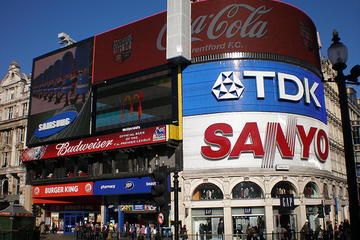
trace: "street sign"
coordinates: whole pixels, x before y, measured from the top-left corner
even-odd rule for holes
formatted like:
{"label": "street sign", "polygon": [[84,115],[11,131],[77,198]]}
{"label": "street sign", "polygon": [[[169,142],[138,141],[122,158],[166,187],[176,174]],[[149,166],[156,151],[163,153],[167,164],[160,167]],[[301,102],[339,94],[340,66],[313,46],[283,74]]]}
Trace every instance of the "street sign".
{"label": "street sign", "polygon": [[164,222],[164,216],[162,212],[161,211],[158,215],[157,219],[159,224],[162,225]]}

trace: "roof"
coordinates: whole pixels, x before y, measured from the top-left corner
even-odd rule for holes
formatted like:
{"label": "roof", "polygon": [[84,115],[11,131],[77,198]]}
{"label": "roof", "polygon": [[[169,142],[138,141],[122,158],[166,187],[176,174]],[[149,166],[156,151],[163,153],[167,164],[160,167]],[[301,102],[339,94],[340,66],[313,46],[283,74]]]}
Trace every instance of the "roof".
{"label": "roof", "polygon": [[0,216],[32,216],[32,213],[26,210],[22,205],[18,204],[10,204],[10,206],[5,209],[0,211]]}

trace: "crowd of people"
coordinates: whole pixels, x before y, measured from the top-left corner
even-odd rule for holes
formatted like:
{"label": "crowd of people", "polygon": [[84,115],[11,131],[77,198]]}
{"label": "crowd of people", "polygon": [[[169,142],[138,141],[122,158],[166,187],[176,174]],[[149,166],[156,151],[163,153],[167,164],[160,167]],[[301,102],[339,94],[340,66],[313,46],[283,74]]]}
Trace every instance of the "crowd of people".
{"label": "crowd of people", "polygon": [[[350,225],[349,221],[345,219],[343,222],[342,221],[338,227],[336,224],[334,228],[333,225],[331,221],[330,220],[326,221],[325,228],[326,229],[322,229],[321,225],[319,224],[315,227],[315,231],[314,231],[310,228],[308,220],[307,219],[300,231],[301,240],[316,240],[320,239],[325,240],[347,240],[351,239],[351,236]],[[285,240],[292,240],[291,235],[287,237],[286,236]]]}

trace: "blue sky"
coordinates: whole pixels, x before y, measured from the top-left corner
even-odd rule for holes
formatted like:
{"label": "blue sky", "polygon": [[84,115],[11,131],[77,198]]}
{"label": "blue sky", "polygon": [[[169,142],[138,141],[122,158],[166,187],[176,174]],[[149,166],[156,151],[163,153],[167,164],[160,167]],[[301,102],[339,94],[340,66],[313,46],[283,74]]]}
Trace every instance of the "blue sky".
{"label": "blue sky", "polygon": [[[116,0],[95,1],[91,0],[64,0],[60,1],[38,0],[18,0],[14,1],[0,1],[0,29],[1,33],[0,42],[0,80],[4,77],[12,60],[17,60],[21,67],[21,71],[28,74],[32,71],[32,62],[34,58],[55,50],[59,48],[57,33],[66,32],[74,39],[79,41],[111,29],[160,12],[166,10],[166,0],[134,0],[130,1]],[[284,2],[294,5],[305,12],[314,22],[320,34],[322,45],[321,55],[326,57],[326,51],[331,42],[333,28],[338,29],[342,42],[347,45],[349,52],[348,69],[344,72],[349,72],[350,68],[356,64],[360,64],[360,29],[359,18],[360,0],[284,0]]]}

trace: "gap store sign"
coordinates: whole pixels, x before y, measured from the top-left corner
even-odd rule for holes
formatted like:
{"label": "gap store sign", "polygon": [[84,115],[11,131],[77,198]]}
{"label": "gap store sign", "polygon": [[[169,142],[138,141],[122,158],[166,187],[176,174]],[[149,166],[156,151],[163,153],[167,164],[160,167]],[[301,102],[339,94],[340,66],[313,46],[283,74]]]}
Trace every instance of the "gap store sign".
{"label": "gap store sign", "polygon": [[329,144],[327,135],[326,112],[322,85],[320,80],[315,74],[300,67],[278,62],[246,60],[242,61],[227,61],[193,65],[184,70],[183,76],[184,152],[184,169],[250,167],[286,169],[290,167],[310,167],[325,170],[330,169],[329,162]]}

